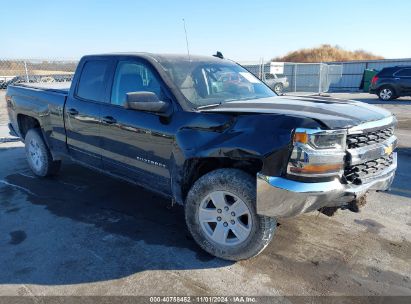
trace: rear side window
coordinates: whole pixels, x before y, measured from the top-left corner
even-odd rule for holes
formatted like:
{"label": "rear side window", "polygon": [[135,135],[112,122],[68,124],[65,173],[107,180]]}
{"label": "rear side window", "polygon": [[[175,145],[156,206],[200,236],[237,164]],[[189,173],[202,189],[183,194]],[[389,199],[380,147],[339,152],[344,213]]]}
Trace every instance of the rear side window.
{"label": "rear side window", "polygon": [[104,102],[105,87],[105,76],[109,67],[109,61],[103,60],[87,61],[84,66],[81,74],[77,91],[77,96],[81,98],[89,100],[96,101]]}
{"label": "rear side window", "polygon": [[394,67],[391,67],[387,68],[383,68],[378,74],[378,76],[388,77],[392,77],[395,72],[399,70],[398,69]]}
{"label": "rear side window", "polygon": [[411,68],[406,68],[399,70],[396,74],[395,72],[395,76],[400,76],[411,77]]}

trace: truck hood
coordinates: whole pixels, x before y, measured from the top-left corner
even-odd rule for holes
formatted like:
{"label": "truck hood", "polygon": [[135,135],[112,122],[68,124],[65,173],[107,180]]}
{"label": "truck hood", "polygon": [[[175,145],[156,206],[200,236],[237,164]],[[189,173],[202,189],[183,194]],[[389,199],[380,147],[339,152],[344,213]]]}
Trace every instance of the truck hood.
{"label": "truck hood", "polygon": [[310,118],[320,121],[330,129],[347,128],[361,124],[366,122],[379,120],[393,115],[390,112],[382,108],[367,104],[360,101],[336,99],[326,97],[298,96],[277,96],[275,97],[249,100],[230,102],[225,103],[212,108],[207,108],[201,109],[201,112],[248,113],[257,113],[286,115]]}

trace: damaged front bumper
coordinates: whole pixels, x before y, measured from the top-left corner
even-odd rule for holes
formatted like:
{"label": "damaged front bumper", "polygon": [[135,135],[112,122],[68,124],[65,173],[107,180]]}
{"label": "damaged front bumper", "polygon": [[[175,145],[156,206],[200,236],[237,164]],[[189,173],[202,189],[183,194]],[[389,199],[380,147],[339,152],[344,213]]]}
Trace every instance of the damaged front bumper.
{"label": "damaged front bumper", "polygon": [[394,178],[397,165],[397,157],[395,151],[393,155],[394,160],[391,166],[387,168],[376,177],[364,184],[358,185],[341,183],[338,178],[328,182],[310,183],[295,181],[280,177],[274,177],[257,174],[257,213],[261,215],[278,218],[292,217],[300,214],[320,209],[324,207],[334,207],[343,206],[352,201],[365,195],[368,190],[378,190],[383,191],[388,189],[392,183]]}

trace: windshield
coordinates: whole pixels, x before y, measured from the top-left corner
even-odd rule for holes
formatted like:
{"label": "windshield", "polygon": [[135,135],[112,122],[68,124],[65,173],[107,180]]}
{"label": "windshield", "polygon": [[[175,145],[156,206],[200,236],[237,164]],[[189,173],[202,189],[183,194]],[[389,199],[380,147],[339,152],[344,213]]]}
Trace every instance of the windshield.
{"label": "windshield", "polygon": [[217,62],[213,61],[208,62],[200,61],[163,61],[161,63],[169,75],[185,97],[195,108],[203,106],[235,101],[264,98],[275,96],[277,95],[257,78],[239,65],[226,61]]}

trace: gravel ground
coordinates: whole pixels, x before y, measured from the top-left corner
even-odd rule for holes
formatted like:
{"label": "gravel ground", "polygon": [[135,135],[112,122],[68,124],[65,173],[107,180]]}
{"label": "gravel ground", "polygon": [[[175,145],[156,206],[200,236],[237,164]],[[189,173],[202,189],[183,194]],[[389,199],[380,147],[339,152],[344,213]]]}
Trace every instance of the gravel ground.
{"label": "gravel ground", "polygon": [[[341,211],[331,218],[315,213],[281,221],[274,240],[263,253],[254,259],[233,263],[214,258],[201,251],[190,237],[185,227],[182,207],[169,208],[170,203],[147,191],[78,166],[66,161],[58,177],[47,179],[34,178],[25,162],[23,146],[18,142],[0,143],[0,295],[244,295],[411,295],[411,188],[408,183],[411,176],[411,157],[408,119],[411,101],[400,100],[383,106],[399,114],[402,145],[399,150],[399,170],[391,192],[369,194],[368,203],[360,213]],[[348,95],[352,99],[369,98],[368,103],[379,103],[370,95]],[[4,107],[0,107],[0,125],[5,123]]]}

